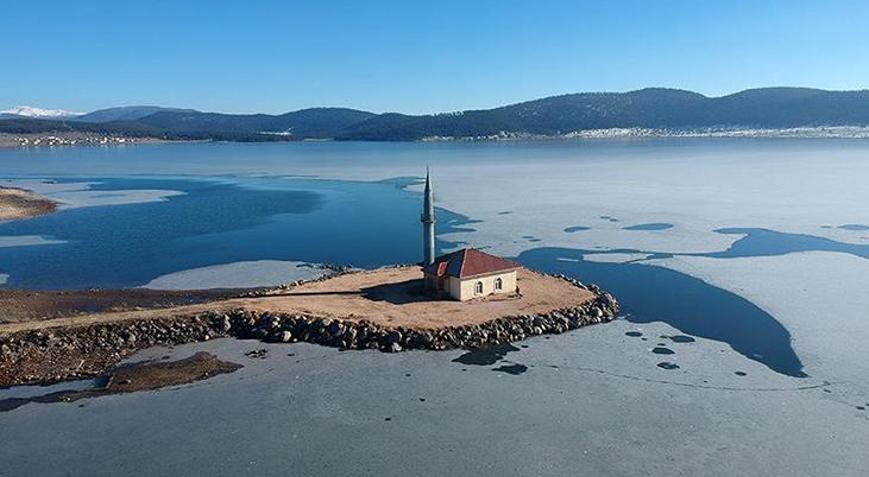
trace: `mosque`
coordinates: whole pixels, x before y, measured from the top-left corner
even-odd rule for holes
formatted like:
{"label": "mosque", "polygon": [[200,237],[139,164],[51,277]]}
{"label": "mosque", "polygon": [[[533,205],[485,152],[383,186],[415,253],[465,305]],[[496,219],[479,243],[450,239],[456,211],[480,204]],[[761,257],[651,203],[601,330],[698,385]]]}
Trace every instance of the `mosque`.
{"label": "mosque", "polygon": [[518,292],[517,271],[522,267],[518,263],[471,248],[464,248],[435,258],[435,215],[430,175],[427,170],[421,219],[423,234],[423,264],[422,268],[425,291],[433,296],[463,301],[499,294],[511,294]]}

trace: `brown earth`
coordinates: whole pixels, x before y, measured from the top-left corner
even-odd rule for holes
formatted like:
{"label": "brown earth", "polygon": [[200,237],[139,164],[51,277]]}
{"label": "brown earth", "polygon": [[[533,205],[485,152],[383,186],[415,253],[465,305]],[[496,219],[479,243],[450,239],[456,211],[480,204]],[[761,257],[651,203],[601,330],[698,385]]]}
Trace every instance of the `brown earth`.
{"label": "brown earth", "polygon": [[50,213],[55,211],[57,207],[57,203],[36,194],[31,191],[25,189],[6,187],[0,187],[0,221],[5,220],[16,220],[30,218]]}
{"label": "brown earth", "polygon": [[166,291],[145,289],[134,289],[112,290],[96,289],[76,291],[36,291],[0,289],[0,324],[47,320],[63,317],[72,317],[99,313],[129,311],[158,308],[168,308],[206,302],[210,302],[240,296],[243,290]]}

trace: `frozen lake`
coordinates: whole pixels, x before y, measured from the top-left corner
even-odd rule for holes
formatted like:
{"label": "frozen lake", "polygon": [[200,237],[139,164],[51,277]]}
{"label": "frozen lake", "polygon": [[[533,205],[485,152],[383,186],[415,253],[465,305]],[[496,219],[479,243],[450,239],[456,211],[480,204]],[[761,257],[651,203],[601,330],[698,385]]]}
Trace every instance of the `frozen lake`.
{"label": "frozen lake", "polygon": [[[65,203],[58,213],[27,221],[0,223],[0,287],[73,288],[201,282],[204,269],[215,283],[267,284],[306,272],[299,263],[334,263],[368,267],[419,260],[419,176],[431,166],[438,209],[438,246],[441,252],[467,244],[515,258],[528,266],[600,284],[621,299],[626,316],[615,323],[536,340],[476,365],[453,361],[463,353],[352,353],[306,345],[267,346],[260,343],[227,341],[176,348],[178,358],[205,348],[246,367],[236,373],[179,388],[65,404],[30,404],[0,415],[0,473],[111,475],[125,469],[151,474],[252,473],[431,475],[474,473],[507,475],[636,474],[670,475],[772,473],[860,475],[869,470],[865,442],[869,441],[869,216],[869,142],[841,140],[669,140],[454,144],[395,143],[181,144],[120,148],[0,150],[0,178],[4,183],[32,188]],[[268,347],[266,360],[250,360],[243,351]],[[0,399],[33,390],[0,389]],[[111,454],[105,461],[93,460],[93,452]]]}

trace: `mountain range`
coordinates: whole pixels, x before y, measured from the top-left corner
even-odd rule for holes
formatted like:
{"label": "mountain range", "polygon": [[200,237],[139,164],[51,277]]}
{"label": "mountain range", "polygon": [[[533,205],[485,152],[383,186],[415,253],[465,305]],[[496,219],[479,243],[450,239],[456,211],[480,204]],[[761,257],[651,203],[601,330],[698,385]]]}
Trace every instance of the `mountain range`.
{"label": "mountain range", "polygon": [[249,141],[314,139],[410,141],[436,137],[445,138],[484,138],[502,135],[558,136],[585,131],[615,128],[636,128],[689,130],[705,128],[766,129],[841,126],[869,127],[869,90],[851,91],[832,91],[804,88],[779,87],[754,89],[719,97],[709,97],[685,90],[658,88],[650,88],[622,93],[580,93],[549,97],[491,109],[427,115],[381,114],[345,108],[310,108],[278,115],[262,114],[227,114],[200,112],[195,110],[149,106],[131,106],[105,109],[78,115],[51,114],[47,115],[7,114],[0,121],[0,132],[88,131],[179,139],[204,139]]}

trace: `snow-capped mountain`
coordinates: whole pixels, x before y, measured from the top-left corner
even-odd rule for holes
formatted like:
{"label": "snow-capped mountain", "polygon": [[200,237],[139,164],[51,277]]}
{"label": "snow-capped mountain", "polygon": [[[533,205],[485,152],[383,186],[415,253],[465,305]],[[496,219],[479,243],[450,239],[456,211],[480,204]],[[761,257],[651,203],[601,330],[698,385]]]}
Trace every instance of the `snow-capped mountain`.
{"label": "snow-capped mountain", "polygon": [[46,109],[29,106],[17,106],[6,110],[0,110],[0,116],[21,116],[33,118],[61,118],[74,117],[83,114],[59,109]]}

